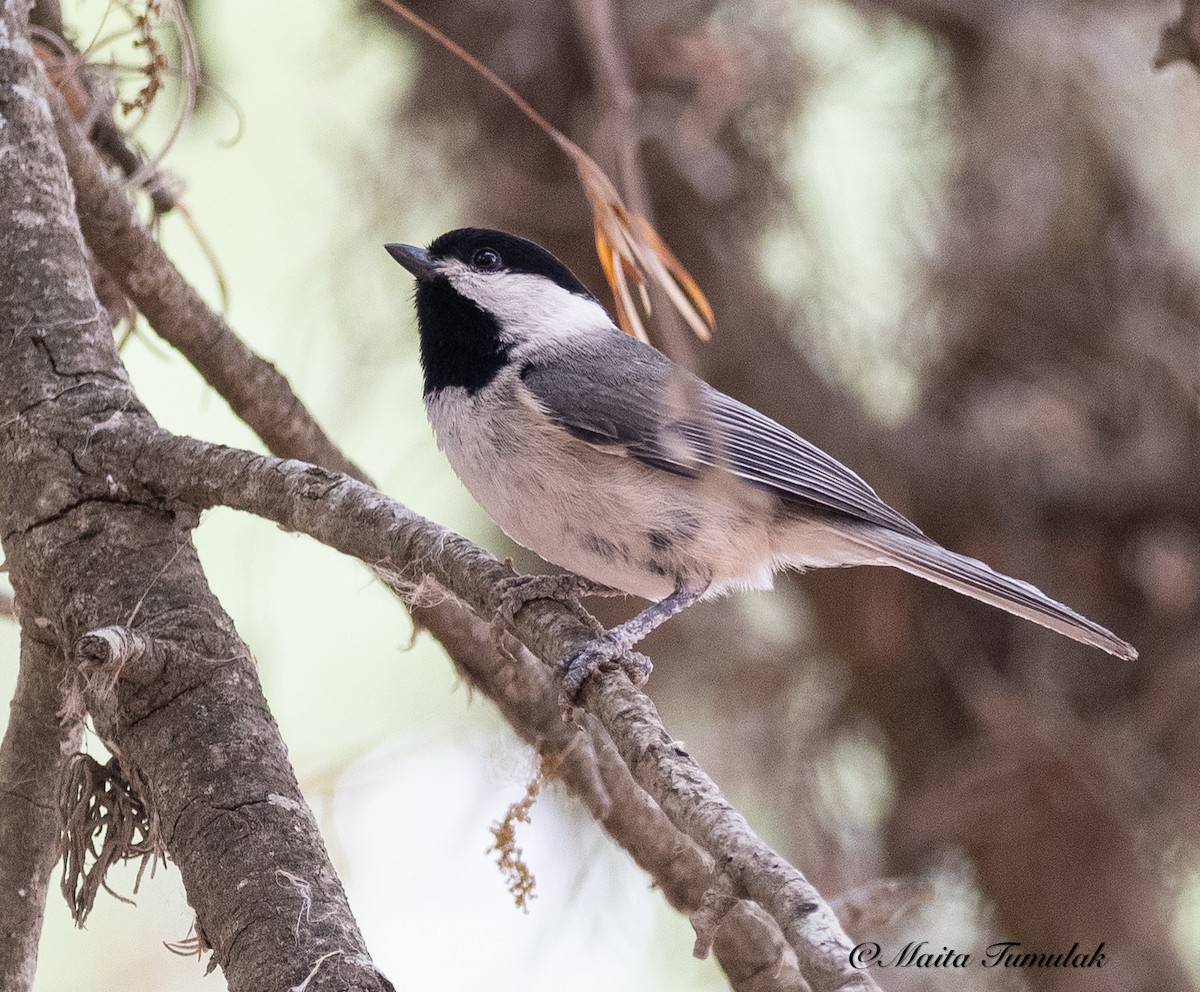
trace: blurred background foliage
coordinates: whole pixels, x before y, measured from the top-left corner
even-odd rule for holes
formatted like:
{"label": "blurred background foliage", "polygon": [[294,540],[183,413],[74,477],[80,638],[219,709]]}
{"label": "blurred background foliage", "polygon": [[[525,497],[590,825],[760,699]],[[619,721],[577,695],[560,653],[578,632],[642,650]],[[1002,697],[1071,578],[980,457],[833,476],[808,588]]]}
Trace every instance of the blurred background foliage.
{"label": "blurred background foliage", "polygon": [[[1157,37],[1175,5],[1133,0],[753,0],[625,0],[617,5],[620,50],[639,100],[633,120],[596,81],[613,56],[583,30],[594,0],[466,0],[412,5],[498,71],[627,188],[639,185],[661,233],[704,287],[718,314],[715,342],[695,350],[699,372],[845,459],[936,539],[1038,584],[1139,644],[1143,660],[1130,667],[906,577],[867,570],[807,577],[687,613],[654,636],[652,693],[668,724],[766,837],[831,896],[881,876],[916,874],[933,880],[933,901],[859,937],[899,948],[909,938],[975,952],[1000,939],[1047,951],[1106,942],[1110,964],[1090,974],[888,973],[887,988],[1181,989],[1200,986],[1200,815],[1196,605],[1200,579],[1197,436],[1200,84],[1187,66],[1152,72]],[[296,0],[285,6],[190,0],[205,79],[196,113],[163,164],[186,182],[184,202],[210,242],[229,289],[230,323],[282,369],[334,438],[395,497],[534,571],[541,563],[503,540],[454,479],[424,424],[410,283],[380,248],[385,240],[424,242],[460,223],[503,227],[542,241],[601,289],[586,205],[570,164],[493,90],[367,0]],[[514,909],[487,849],[490,827],[532,774],[531,756],[359,565],[256,520],[214,510],[196,535],[213,587],[256,652],[268,696],[378,963],[403,987],[723,989],[718,966],[690,958],[691,930],[571,802],[551,791],[518,836],[539,886],[528,916]],[[102,897],[82,934],[51,897],[37,989],[221,989],[222,978],[162,947],[185,938],[192,918],[175,871],[143,881],[136,908]],[[167,428],[234,445],[260,446],[179,356],[142,330],[123,349],[139,395]],[[185,225],[168,215],[161,232],[170,252],[212,300],[220,297],[212,266]],[[100,29],[103,0],[66,0],[63,14],[81,46]],[[153,149],[171,125],[179,87],[171,85],[138,138]],[[641,153],[637,175],[622,174],[618,150],[631,140]],[[17,658],[16,626],[2,626],[3,652]],[[138,60],[119,42],[93,58]],[[132,871],[109,880],[130,895]]]}

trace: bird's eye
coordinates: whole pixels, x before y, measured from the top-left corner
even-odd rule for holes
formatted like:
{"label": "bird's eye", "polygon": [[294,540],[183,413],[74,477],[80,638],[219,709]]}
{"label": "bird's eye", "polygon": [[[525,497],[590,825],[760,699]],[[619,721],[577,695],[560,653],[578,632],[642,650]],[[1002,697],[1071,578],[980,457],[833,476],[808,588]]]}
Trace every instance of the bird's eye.
{"label": "bird's eye", "polygon": [[502,263],[499,255],[495,250],[488,248],[481,248],[475,252],[472,258],[472,264],[475,268],[486,271],[490,271],[498,269]]}

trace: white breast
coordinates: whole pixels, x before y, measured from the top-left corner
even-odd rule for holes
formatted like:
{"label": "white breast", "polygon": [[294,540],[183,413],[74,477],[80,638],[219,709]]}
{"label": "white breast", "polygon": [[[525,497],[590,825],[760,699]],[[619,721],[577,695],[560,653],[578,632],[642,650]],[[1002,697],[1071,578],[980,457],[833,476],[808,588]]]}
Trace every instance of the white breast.
{"label": "white breast", "polygon": [[[606,557],[589,551],[589,545],[602,548],[602,543],[588,540],[629,526],[623,522],[620,501],[613,497],[615,479],[598,466],[580,464],[589,455],[572,444],[564,451],[564,434],[548,425],[546,419],[515,398],[512,379],[497,381],[473,397],[457,388],[443,390],[427,401],[427,412],[439,444],[459,478],[492,519],[514,541],[554,563],[595,580],[636,593],[642,585],[627,574],[631,570],[619,561],[596,560]],[[615,475],[624,475],[628,470],[624,459],[610,458]],[[502,391],[511,399],[500,404],[497,394]],[[660,580],[653,591],[663,584],[669,593],[672,583]]]}

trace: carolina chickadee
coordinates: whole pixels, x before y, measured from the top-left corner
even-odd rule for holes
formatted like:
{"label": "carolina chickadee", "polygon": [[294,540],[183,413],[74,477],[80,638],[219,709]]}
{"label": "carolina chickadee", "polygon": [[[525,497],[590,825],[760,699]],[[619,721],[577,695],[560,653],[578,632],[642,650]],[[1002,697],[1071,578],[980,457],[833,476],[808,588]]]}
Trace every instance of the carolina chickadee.
{"label": "carolina chickadee", "polygon": [[506,233],[469,227],[441,235],[427,250],[406,244],[386,244],[387,251],[415,277],[425,404],[437,441],[465,486],[509,537],[548,560],[592,581],[654,601],[651,606],[562,662],[567,686],[576,689],[598,664],[619,658],[654,628],[694,602],[740,588],[770,588],[775,571],[865,564],[897,567],[1129,660],[1138,656],[1134,647],[1034,587],[939,546],[879,497],[859,476],[816,447],[764,415],[705,384],[658,351],[619,331],[595,297],[563,263],[533,242]]}

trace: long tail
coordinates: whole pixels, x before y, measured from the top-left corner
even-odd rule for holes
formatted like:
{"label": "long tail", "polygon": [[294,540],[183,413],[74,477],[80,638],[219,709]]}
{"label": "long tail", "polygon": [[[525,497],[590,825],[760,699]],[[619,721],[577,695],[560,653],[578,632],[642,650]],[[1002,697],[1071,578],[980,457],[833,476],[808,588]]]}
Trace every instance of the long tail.
{"label": "long tail", "polygon": [[1137,659],[1138,653],[1135,648],[1106,629],[1046,595],[1029,583],[1000,574],[982,562],[953,552],[930,541],[875,527],[856,532],[852,540],[864,547],[880,554],[874,561],[893,566],[1032,621],[1080,642],[1097,647],[1109,653],[1127,660]]}

